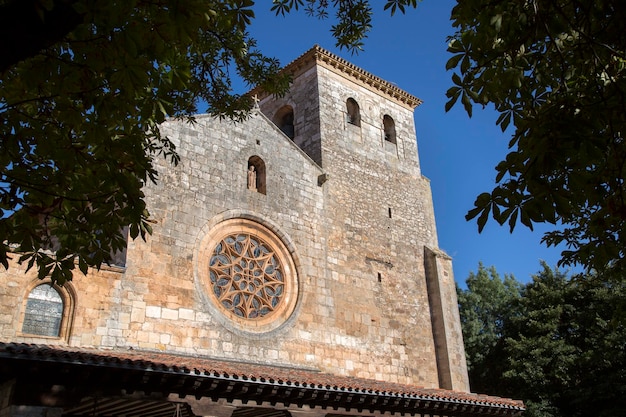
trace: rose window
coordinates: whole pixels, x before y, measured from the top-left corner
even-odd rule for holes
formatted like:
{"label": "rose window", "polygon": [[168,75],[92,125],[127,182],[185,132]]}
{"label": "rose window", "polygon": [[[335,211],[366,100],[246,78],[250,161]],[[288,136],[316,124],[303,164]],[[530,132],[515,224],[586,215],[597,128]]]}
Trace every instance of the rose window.
{"label": "rose window", "polygon": [[271,228],[257,221],[245,218],[235,217],[223,220],[212,225],[200,243],[196,266],[196,275],[202,286],[201,296],[205,298],[207,308],[218,322],[232,330],[258,334],[266,333],[279,329],[293,317],[299,298],[298,272],[294,258],[294,247],[288,235],[281,231],[275,226]]}
{"label": "rose window", "polygon": [[268,243],[257,237],[244,233],[228,235],[216,245],[209,263],[209,271],[212,294],[223,308],[237,316],[246,319],[257,319],[266,316],[279,308],[282,301],[285,287],[283,268],[274,251]]}

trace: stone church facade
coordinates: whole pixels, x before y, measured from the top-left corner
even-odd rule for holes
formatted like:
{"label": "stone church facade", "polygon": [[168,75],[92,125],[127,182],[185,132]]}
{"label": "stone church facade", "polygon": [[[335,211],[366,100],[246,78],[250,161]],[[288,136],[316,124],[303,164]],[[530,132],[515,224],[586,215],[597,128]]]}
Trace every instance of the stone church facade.
{"label": "stone church facade", "polygon": [[253,91],[257,104],[248,120],[237,123],[200,114],[193,125],[169,120],[161,128],[176,144],[182,162],[176,167],[161,163],[159,184],[146,187],[147,202],[155,223],[148,241],[130,241],[123,265],[108,267],[56,289],[44,284],[17,264],[0,273],[2,279],[0,325],[0,416],[60,415],[207,415],[223,417],[378,415],[386,414],[433,415],[520,415],[524,406],[518,401],[470,394],[451,261],[438,247],[430,184],[420,171],[413,114],[421,100],[317,46],[284,68],[294,77],[290,93],[280,98]]}

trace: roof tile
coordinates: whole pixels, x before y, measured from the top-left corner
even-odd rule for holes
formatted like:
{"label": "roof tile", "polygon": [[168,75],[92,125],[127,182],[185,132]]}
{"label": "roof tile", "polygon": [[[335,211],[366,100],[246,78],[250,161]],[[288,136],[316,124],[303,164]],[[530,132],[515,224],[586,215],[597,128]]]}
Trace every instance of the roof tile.
{"label": "roof tile", "polygon": [[444,400],[465,403],[480,404],[519,409],[524,407],[521,401],[485,395],[422,387],[397,383],[323,373],[314,370],[261,364],[248,362],[240,362],[196,356],[185,356],[178,354],[159,352],[134,350],[76,348],[72,347],[0,342],[0,357],[9,358],[37,358],[41,360],[62,361],[84,364],[106,364],[113,367],[124,367],[142,370],[161,370],[181,374],[201,374],[230,379],[247,379],[281,385],[289,385],[352,392],[405,397],[416,397],[421,399]]}

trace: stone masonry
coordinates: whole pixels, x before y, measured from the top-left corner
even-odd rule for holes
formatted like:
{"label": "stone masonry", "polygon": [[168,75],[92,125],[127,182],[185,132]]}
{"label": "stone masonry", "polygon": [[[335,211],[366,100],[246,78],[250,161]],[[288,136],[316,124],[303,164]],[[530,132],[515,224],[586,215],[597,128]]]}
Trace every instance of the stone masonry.
{"label": "stone masonry", "polygon": [[[176,167],[160,162],[158,184],[145,187],[154,233],[145,241],[129,241],[125,266],[108,268],[82,276],[58,290],[64,304],[64,316],[58,338],[22,333],[27,296],[40,281],[16,265],[1,273],[0,301],[4,307],[0,315],[0,340],[5,341],[109,349],[127,349],[243,361],[322,371],[327,373],[465,392],[469,391],[451,261],[438,247],[430,184],[420,171],[413,114],[420,100],[316,46],[284,69],[294,75],[290,93],[280,99],[255,90],[261,102],[246,121],[237,123],[200,114],[193,125],[171,120],[162,125],[162,131],[175,142],[182,162]],[[255,327],[254,321],[232,320],[221,312],[209,287],[208,259],[213,255],[211,232],[226,222],[256,230],[281,240],[293,264],[293,308],[278,311],[275,322]],[[293,139],[281,131],[275,116],[286,107],[293,112]],[[350,97],[358,103],[361,126],[351,123],[346,104]],[[247,173],[252,164],[263,181],[257,190],[248,188]],[[393,120],[394,135],[390,135],[382,120],[387,116]]]}

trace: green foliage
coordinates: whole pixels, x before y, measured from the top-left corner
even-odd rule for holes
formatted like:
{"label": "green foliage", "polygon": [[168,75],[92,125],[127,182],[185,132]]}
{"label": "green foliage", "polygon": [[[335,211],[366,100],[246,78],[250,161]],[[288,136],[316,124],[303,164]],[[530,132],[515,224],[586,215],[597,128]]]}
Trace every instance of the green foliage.
{"label": "green foliage", "polygon": [[520,305],[522,314],[512,318],[505,344],[508,357],[508,369],[503,375],[529,403],[529,415],[540,416],[552,409],[559,412],[546,415],[573,416],[609,416],[626,415],[626,346],[626,327],[623,317],[618,314],[616,308],[622,305],[626,292],[624,283],[607,284],[593,275],[584,280],[568,280],[565,274],[559,271],[554,271],[544,264],[543,269],[525,288]]}
{"label": "green foliage", "polygon": [[[127,226],[132,238],[149,235],[151,227],[142,187],[158,179],[153,160],[161,155],[176,164],[178,157],[170,140],[160,134],[159,124],[169,117],[180,117],[191,121],[199,100],[207,102],[211,113],[238,120],[246,117],[252,104],[249,97],[233,94],[231,87],[232,76],[239,76],[250,85],[260,85],[270,92],[283,93],[288,87],[289,78],[276,75],[280,63],[261,54],[245,30],[254,16],[251,0],[235,0],[212,2],[198,0],[160,1],[63,0],[40,2],[22,2],[15,0],[0,3],[0,19],[7,24],[12,21],[31,25],[31,30],[42,37],[10,37],[14,42],[37,46],[33,55],[2,61],[0,77],[0,261],[6,268],[11,253],[19,253],[18,261],[38,269],[40,279],[48,275],[59,285],[70,279],[76,265],[82,273],[111,261],[112,254],[125,248]],[[44,26],[53,18],[64,19],[64,12],[76,23],[51,42]],[[16,13],[17,4],[37,9],[31,12],[40,17],[26,21],[27,13]]]}
{"label": "green foliage", "polygon": [[[345,48],[353,53],[363,50],[364,40],[371,29],[371,20],[373,9],[369,0],[273,0],[272,10],[278,15],[284,15],[294,10],[304,9],[308,15],[323,19],[328,18],[330,9],[334,12],[334,16],[337,23],[332,26],[331,31],[337,42],[337,46]],[[405,13],[407,7],[417,8],[418,0],[386,0],[383,10],[388,10],[392,16],[398,11]]]}
{"label": "green foliage", "polygon": [[[484,291],[483,286],[502,288],[499,278],[488,278],[485,270],[480,265],[478,275],[483,274],[483,280],[477,280],[473,273],[468,279],[468,291],[459,291],[460,307],[464,336],[470,347],[466,351],[470,368],[470,382],[475,390],[473,376],[485,377],[479,387],[481,392],[524,399],[529,417],[586,416],[616,416],[626,414],[626,344],[626,328],[623,312],[626,285],[618,280],[589,276],[570,279],[561,271],[553,270],[544,263],[541,271],[510,300],[510,307],[501,310],[503,316],[493,315],[490,296],[498,307],[505,297],[491,295],[497,293],[490,289]],[[482,332],[464,324],[481,317],[489,337],[484,337]],[[501,324],[494,333],[493,322],[499,320]],[[493,268],[490,276],[498,277]],[[471,369],[480,366],[482,370]]]}
{"label": "green foliage", "polygon": [[626,147],[623,140],[626,126],[626,39],[623,35],[623,23],[626,18],[626,3],[620,0],[603,0],[588,2],[561,0],[539,0],[531,2],[512,0],[485,1],[469,0],[458,2],[451,13],[456,32],[449,40],[449,50],[452,54],[446,69],[454,69],[453,86],[448,91],[447,111],[460,100],[470,117],[473,104],[492,105],[499,114],[497,124],[505,131],[512,131],[509,154],[497,167],[496,187],[489,193],[482,193],[466,216],[468,220],[476,218],[480,232],[490,217],[502,225],[507,223],[512,232],[518,222],[532,229],[535,223],[555,224],[555,230],[545,234],[542,240],[549,246],[563,243],[567,246],[559,265],[581,264],[589,270],[623,269],[626,244]]}
{"label": "green foliage", "polygon": [[[171,141],[160,134],[159,124],[169,117],[182,118],[192,122],[198,101],[207,102],[211,114],[240,121],[247,116],[252,104],[250,96],[234,94],[231,87],[232,77],[239,77],[250,86],[259,86],[270,93],[283,94],[289,89],[289,77],[278,74],[279,62],[259,52],[247,30],[254,16],[254,0],[123,0],[42,0],[30,2],[9,0],[0,2],[0,34],[11,41],[0,58],[0,242],[0,262],[6,269],[12,253],[19,254],[18,261],[37,268],[40,279],[49,276],[59,285],[71,279],[76,265],[85,275],[91,267],[99,268],[125,247],[127,228],[132,239],[151,233],[151,223],[142,190],[144,184],[158,180],[153,160],[161,156],[177,163],[178,157]],[[360,49],[371,26],[371,8],[368,1],[307,1],[306,10],[322,18],[334,9],[337,23],[331,27],[339,45],[354,51]],[[272,8],[278,15],[305,5],[303,0],[274,0]],[[393,13],[417,6],[417,0],[388,0],[383,7]]]}
{"label": "green foliage", "polygon": [[458,300],[468,368],[472,390],[479,392],[492,393],[494,388],[493,383],[494,379],[502,369],[493,365],[503,362],[503,346],[502,341],[504,337],[505,323],[514,313],[516,304],[519,300],[522,286],[513,276],[505,275],[503,280],[494,267],[486,268],[480,263],[476,275],[472,271],[466,281],[467,289],[463,290],[457,286]]}

